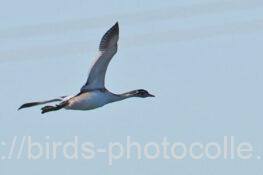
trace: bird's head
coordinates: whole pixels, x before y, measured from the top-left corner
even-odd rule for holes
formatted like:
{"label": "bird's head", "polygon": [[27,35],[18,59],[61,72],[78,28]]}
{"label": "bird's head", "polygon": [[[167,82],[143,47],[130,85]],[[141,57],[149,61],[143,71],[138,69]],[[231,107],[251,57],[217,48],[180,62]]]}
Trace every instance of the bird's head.
{"label": "bird's head", "polygon": [[137,90],[136,90],[132,92],[133,96],[136,97],[146,98],[147,97],[156,97],[154,95],[150,94],[147,90],[141,89]]}

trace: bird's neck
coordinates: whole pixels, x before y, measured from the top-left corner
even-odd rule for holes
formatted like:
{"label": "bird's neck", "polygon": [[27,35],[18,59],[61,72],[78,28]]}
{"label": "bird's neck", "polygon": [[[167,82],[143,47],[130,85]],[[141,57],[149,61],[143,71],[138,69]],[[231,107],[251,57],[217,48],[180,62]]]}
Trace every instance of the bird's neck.
{"label": "bird's neck", "polygon": [[133,92],[135,91],[130,91],[125,93],[119,94],[112,94],[111,101],[112,102],[114,102],[124,100],[128,98],[135,97],[136,97],[134,93]]}

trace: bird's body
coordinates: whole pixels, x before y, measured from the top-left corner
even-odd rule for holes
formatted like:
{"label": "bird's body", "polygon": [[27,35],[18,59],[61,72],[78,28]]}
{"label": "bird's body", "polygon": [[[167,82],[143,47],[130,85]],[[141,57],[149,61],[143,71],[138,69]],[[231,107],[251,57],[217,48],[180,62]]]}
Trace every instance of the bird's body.
{"label": "bird's body", "polygon": [[104,106],[105,105],[109,103],[121,100],[122,98],[119,97],[119,96],[112,93],[106,90],[102,89],[103,90],[96,90],[82,93],[68,100],[68,104],[65,108],[65,109],[76,110],[89,110]]}
{"label": "bird's body", "polygon": [[63,108],[70,110],[89,110],[104,106],[106,104],[126,99],[132,97],[143,97],[141,98],[149,97],[153,97],[153,95],[149,94],[146,90],[140,89],[117,95],[117,94],[112,93],[105,88],[105,77],[108,66],[112,58],[116,53],[118,49],[119,29],[118,23],[117,23],[107,31],[102,38],[99,47],[99,51],[94,63],[91,68],[89,74],[88,78],[85,84],[77,95],[73,96],[65,96],[51,100],[36,102],[27,103],[22,105],[19,109],[30,107],[43,104],[60,101],[60,103],[54,106],[44,106],[42,109],[42,113],[59,110]]}

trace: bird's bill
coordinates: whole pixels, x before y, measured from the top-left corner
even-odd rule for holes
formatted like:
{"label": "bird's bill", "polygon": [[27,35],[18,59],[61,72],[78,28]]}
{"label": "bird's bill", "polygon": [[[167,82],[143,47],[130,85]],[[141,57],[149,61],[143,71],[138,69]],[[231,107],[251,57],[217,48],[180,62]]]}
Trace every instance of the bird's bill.
{"label": "bird's bill", "polygon": [[155,97],[155,95],[149,94],[148,93],[148,97]]}

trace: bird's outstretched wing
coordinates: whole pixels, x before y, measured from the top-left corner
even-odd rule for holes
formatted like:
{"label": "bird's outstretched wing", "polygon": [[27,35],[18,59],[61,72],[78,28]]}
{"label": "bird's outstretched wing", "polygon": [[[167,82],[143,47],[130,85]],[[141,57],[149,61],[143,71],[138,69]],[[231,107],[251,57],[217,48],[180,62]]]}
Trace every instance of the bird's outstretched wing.
{"label": "bird's outstretched wing", "polygon": [[91,68],[89,74],[87,81],[83,87],[81,88],[81,92],[85,92],[90,90],[99,89],[105,88],[105,77],[107,69],[108,66],[112,58],[115,54],[117,52],[118,44],[117,44],[119,37],[119,29],[118,22],[108,30],[104,35],[101,40],[99,47],[99,52],[95,62],[94,63]]}
{"label": "bird's outstretched wing", "polygon": [[39,105],[41,105],[49,103],[63,101],[66,97],[67,96],[62,96],[62,97],[54,99],[43,101],[34,102],[26,103],[21,106],[20,106],[18,110],[25,108],[31,107]]}

